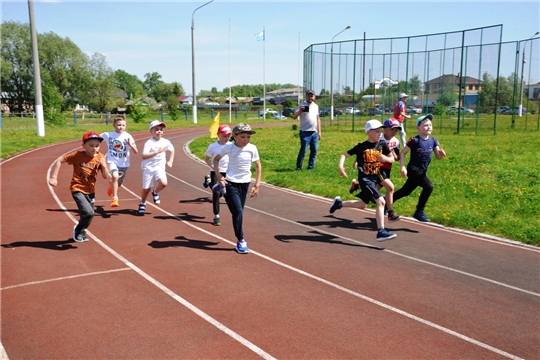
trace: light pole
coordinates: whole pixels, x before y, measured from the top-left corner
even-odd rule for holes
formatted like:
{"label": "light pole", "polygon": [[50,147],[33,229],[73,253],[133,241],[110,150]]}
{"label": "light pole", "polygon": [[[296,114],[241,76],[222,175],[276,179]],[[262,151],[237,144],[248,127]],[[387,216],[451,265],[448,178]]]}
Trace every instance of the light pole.
{"label": "light pole", "polygon": [[519,117],[522,117],[523,101],[523,93],[524,73],[524,66],[526,62],[525,57],[525,47],[527,42],[537,35],[540,34],[540,32],[537,31],[536,33],[524,42],[523,48],[522,65],[521,73],[520,92],[520,98],[519,113]]}
{"label": "light pole", "polygon": [[193,123],[196,124],[197,122],[197,105],[196,92],[195,69],[195,60],[194,37],[194,15],[197,10],[205,6],[214,1],[212,0],[200,6],[194,10],[192,15],[191,30],[191,36],[192,58],[192,93],[193,115]]}
{"label": "light pole", "polygon": [[334,104],[333,97],[334,99],[333,92],[333,42],[336,36],[337,36],[342,33],[346,30],[351,28],[351,26],[347,26],[347,27],[338,33],[332,38],[331,51],[331,61],[330,82],[330,95],[331,99],[330,114],[330,119],[333,120],[334,118]]}

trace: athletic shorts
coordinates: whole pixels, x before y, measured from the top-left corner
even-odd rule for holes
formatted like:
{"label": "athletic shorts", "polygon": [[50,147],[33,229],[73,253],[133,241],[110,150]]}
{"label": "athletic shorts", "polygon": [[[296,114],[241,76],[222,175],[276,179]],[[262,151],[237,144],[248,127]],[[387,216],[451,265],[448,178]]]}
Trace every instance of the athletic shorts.
{"label": "athletic shorts", "polygon": [[118,171],[120,175],[118,179],[118,181],[120,184],[124,181],[126,173],[127,173],[128,167],[119,167],[113,162],[108,162],[107,165],[108,163],[109,170],[111,174],[116,171]]}
{"label": "athletic shorts", "polygon": [[149,189],[153,187],[155,182],[156,182],[161,179],[167,179],[167,177],[165,169],[161,169],[159,170],[155,170],[151,171],[147,170],[143,170],[143,189]]}
{"label": "athletic shorts", "polygon": [[367,176],[359,179],[359,184],[361,192],[355,196],[359,198],[367,205],[370,201],[375,203],[375,202],[381,195],[377,187],[380,182],[380,179],[378,175]]}

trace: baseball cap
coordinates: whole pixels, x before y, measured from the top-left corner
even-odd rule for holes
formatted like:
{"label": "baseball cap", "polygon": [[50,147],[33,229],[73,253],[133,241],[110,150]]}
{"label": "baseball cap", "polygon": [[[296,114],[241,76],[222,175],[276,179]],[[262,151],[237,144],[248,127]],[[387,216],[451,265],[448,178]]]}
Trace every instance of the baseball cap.
{"label": "baseball cap", "polygon": [[101,143],[103,140],[103,139],[100,135],[95,132],[86,132],[83,136],[82,140],[83,144],[88,140],[92,139],[96,139],[100,141]]}
{"label": "baseball cap", "polygon": [[217,133],[223,134],[224,135],[228,135],[232,132],[229,126],[227,125],[220,125],[217,131]]}
{"label": "baseball cap", "polygon": [[154,127],[158,126],[162,126],[164,129],[166,126],[166,124],[165,123],[158,120],[153,120],[150,124],[149,128],[150,130]]}
{"label": "baseball cap", "polygon": [[383,126],[380,121],[376,120],[377,119],[368,120],[365,126],[365,132],[367,133],[368,131],[378,129],[383,127]]}
{"label": "baseball cap", "polygon": [[407,97],[409,96],[405,93],[401,93],[399,96],[400,99],[406,97]]}
{"label": "baseball cap", "polygon": [[384,121],[383,126],[384,127],[392,128],[396,128],[401,129],[401,124],[398,120],[391,118],[389,118]]}
{"label": "baseball cap", "polygon": [[249,124],[245,123],[238,123],[233,129],[233,133],[237,135],[238,134],[242,133],[246,133],[255,134],[256,132],[252,130]]}
{"label": "baseball cap", "polygon": [[418,127],[422,121],[426,119],[426,118],[430,120],[433,120],[433,115],[431,114],[427,114],[427,115],[419,117],[416,121],[416,126]]}
{"label": "baseball cap", "polygon": [[308,90],[306,94],[309,95],[310,94],[315,95],[315,92],[312,90]]}

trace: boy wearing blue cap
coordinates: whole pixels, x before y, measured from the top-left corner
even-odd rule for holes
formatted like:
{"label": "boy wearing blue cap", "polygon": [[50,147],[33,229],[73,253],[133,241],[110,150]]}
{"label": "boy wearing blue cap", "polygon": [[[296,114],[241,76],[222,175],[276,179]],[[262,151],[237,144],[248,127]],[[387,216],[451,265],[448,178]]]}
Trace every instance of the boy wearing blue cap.
{"label": "boy wearing blue cap", "polygon": [[376,212],[377,233],[376,240],[379,241],[389,240],[397,236],[387,231],[384,226],[384,208],[386,203],[384,197],[380,194],[378,186],[384,180],[380,172],[380,162],[387,162],[391,163],[395,160],[385,141],[380,139],[383,125],[377,120],[369,120],[366,124],[365,131],[368,136],[367,140],[357,145],[340,156],[338,168],[340,175],[346,178],[348,177],[345,171],[344,166],[345,159],[356,154],[358,165],[358,179],[361,192],[357,195],[362,201],[354,200],[343,202],[339,196],[335,198],[329,210],[330,214],[343,207],[352,207],[361,209],[365,209],[370,200],[377,205]]}
{"label": "boy wearing blue cap", "polygon": [[[423,188],[419,198],[416,210],[413,216],[416,220],[423,222],[428,222],[430,221],[424,211],[427,202],[433,190],[433,185],[427,175],[427,171],[433,152],[437,159],[441,159],[446,155],[445,151],[441,148],[437,139],[430,136],[432,132],[432,122],[433,116],[430,114],[418,118],[416,122],[416,127],[419,133],[418,135],[410,139],[404,147],[400,155],[401,175],[407,179],[403,187],[394,193],[394,203],[401,198],[409,195],[419,186]],[[411,156],[407,167],[405,167],[405,161],[406,155],[410,150]]]}

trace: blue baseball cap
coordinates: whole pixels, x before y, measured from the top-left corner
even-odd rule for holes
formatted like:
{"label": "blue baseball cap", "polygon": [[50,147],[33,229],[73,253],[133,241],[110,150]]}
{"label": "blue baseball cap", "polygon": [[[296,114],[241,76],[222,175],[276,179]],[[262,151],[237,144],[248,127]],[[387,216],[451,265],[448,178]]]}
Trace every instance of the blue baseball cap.
{"label": "blue baseball cap", "polygon": [[433,120],[433,115],[431,114],[427,114],[427,115],[419,117],[416,121],[416,126],[418,127],[422,121],[426,119]]}

